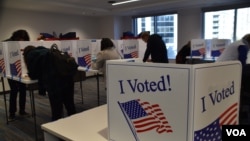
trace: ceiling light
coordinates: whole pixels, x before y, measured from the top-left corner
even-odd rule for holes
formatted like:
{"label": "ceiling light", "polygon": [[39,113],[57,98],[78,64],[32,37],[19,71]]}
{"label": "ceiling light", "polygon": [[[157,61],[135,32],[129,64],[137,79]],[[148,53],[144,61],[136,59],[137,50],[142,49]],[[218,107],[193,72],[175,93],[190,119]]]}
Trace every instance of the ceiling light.
{"label": "ceiling light", "polygon": [[132,2],[141,1],[139,0],[130,0],[126,1],[114,3],[111,5],[118,5]]}

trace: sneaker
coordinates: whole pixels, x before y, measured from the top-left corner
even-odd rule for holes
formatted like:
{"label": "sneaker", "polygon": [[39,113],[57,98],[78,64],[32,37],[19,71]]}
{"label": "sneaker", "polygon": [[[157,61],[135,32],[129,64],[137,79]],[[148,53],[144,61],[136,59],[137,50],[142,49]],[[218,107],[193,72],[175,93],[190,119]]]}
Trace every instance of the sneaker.
{"label": "sneaker", "polygon": [[25,117],[29,117],[30,115],[30,114],[24,111],[20,111],[19,114],[20,116]]}
{"label": "sneaker", "polygon": [[8,118],[8,119],[10,122],[16,120],[16,118],[15,114],[10,114]]}

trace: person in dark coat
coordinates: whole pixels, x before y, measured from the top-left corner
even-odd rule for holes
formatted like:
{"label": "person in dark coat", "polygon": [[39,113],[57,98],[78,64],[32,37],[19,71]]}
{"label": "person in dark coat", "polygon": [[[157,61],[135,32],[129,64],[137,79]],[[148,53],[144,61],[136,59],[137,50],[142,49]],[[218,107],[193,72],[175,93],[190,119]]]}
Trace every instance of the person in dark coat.
{"label": "person in dark coat", "polygon": [[28,76],[32,79],[36,79],[44,84],[45,88],[48,93],[51,109],[52,116],[51,120],[54,121],[63,117],[64,117],[63,112],[63,106],[65,106],[67,113],[68,116],[72,115],[76,113],[74,102],[74,87],[73,74],[72,76],[68,76],[62,77],[63,76],[58,76],[53,61],[53,57],[51,56],[50,49],[46,48],[42,46],[35,47],[33,46],[28,46],[24,48],[23,54],[25,63],[27,67],[28,72]]}
{"label": "person in dark coat", "polygon": [[[156,34],[150,35],[150,32],[146,31],[144,33],[143,31],[140,35],[143,41],[147,43],[147,47],[145,53],[144,52],[143,62],[152,61],[150,62],[159,63],[167,63],[169,62],[168,58],[168,54],[166,46],[160,35]],[[151,56],[151,60],[149,60],[149,56]]]}
{"label": "person in dark coat", "polygon": [[[19,92],[19,114],[22,116],[29,116],[29,114],[25,111],[26,99],[26,86],[25,84],[15,80],[9,79],[7,79],[10,87],[10,91],[9,106],[9,118],[8,116],[9,121],[12,121],[16,119],[16,114],[15,114],[17,110],[17,96]],[[29,41],[30,39],[27,31],[22,29],[21,29],[13,32],[11,37],[8,39],[4,40],[5,42],[12,41]]]}
{"label": "person in dark coat", "polygon": [[182,47],[178,52],[176,58],[176,64],[186,64],[187,58],[185,57],[190,56],[191,50],[191,41],[190,41]]}

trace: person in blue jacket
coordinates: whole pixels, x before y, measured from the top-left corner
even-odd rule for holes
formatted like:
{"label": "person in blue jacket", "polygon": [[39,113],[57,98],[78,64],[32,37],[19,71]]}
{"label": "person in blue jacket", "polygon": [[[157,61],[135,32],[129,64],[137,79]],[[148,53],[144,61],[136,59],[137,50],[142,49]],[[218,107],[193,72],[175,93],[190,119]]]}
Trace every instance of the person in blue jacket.
{"label": "person in blue jacket", "polygon": [[[147,47],[144,54],[143,61],[144,62],[164,63],[169,63],[168,56],[168,54],[166,46],[160,35],[156,34],[152,34],[151,36],[149,31],[145,31],[140,34],[140,38],[141,37],[143,41],[147,43]],[[151,61],[149,58],[151,55]]]}

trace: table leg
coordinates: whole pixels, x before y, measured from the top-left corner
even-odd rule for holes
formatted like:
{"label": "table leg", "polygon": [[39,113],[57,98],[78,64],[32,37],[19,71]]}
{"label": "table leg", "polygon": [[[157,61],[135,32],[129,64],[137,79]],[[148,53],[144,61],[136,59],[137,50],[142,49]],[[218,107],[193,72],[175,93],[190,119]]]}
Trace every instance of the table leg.
{"label": "table leg", "polygon": [[82,81],[83,75],[84,74],[80,73],[80,79],[81,77],[80,82],[80,88],[82,101],[82,105],[84,103],[83,100],[83,92],[82,83],[83,79]]}
{"label": "table leg", "polygon": [[98,107],[100,104],[100,98],[99,85],[99,73],[96,74],[97,84],[97,95],[98,103]]}
{"label": "table leg", "polygon": [[30,94],[31,107],[32,115],[34,120],[34,124],[35,136],[36,141],[38,140],[37,133],[36,117],[35,105],[34,96],[33,90],[29,90]]}
{"label": "table leg", "polygon": [[7,125],[9,122],[8,117],[8,113],[6,99],[6,94],[4,82],[4,78],[2,76],[1,78],[3,91],[4,101],[5,107],[6,121]]}

